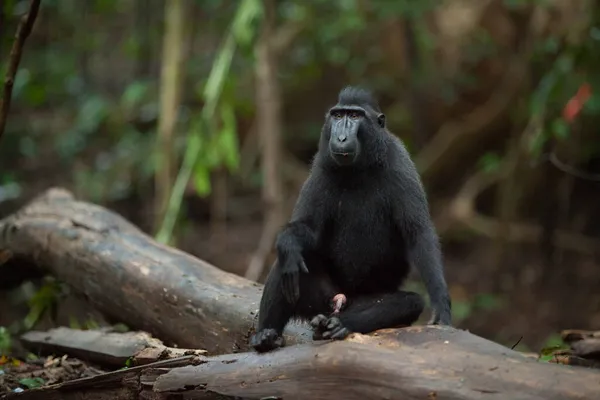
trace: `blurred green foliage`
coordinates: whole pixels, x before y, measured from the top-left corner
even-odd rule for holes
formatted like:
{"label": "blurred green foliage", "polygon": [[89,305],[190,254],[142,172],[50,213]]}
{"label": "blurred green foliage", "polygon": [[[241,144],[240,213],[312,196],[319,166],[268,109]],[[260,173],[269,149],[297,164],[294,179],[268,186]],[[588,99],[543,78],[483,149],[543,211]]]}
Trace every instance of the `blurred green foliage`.
{"label": "blurred green foliage", "polygon": [[[44,0],[34,36],[28,41],[13,90],[12,112],[0,150],[0,201],[18,196],[35,165],[48,174],[48,182],[71,182],[78,193],[97,203],[123,199],[151,186],[155,167],[152,155],[158,115],[158,66],[162,28],[163,2],[155,0]],[[261,20],[261,1],[196,0],[189,58],[185,66],[185,89],[176,139],[177,158],[184,167],[173,192],[174,213],[169,214],[165,230],[157,238],[166,242],[176,219],[186,185],[190,180],[200,197],[211,193],[211,170],[221,166],[235,173],[240,163],[241,120],[251,119],[254,113],[254,46]],[[397,95],[405,81],[390,68],[384,68],[385,56],[381,40],[383,28],[394,18],[410,19],[414,23],[422,69],[412,79],[426,82],[434,79],[440,99],[450,104],[456,100],[460,90],[477,88],[480,83],[473,71],[459,73],[452,82],[440,78],[432,55],[437,45],[422,16],[442,3],[438,0],[409,1],[309,0],[284,0],[278,2],[278,27],[283,28],[296,23],[303,28],[280,60],[280,81],[288,100],[321,82],[327,71],[337,71],[344,81],[366,85],[382,93]],[[522,125],[535,120],[536,134],[530,145],[531,158],[540,159],[548,142],[569,140],[572,130],[593,126],[600,112],[600,57],[600,10],[595,7],[590,28],[584,27],[583,40],[552,36],[536,42],[530,62],[532,89],[523,95],[524,107],[514,106],[514,120]],[[8,54],[18,19],[28,6],[27,0],[6,0],[2,3],[5,23],[0,29],[0,72],[4,76]],[[503,299],[490,294],[476,294],[468,300],[452,302],[456,324],[479,310],[492,310],[503,306]],[[48,283],[32,298],[25,326],[33,327],[43,313],[52,309],[61,291],[55,283]],[[498,52],[492,38],[486,31],[477,32],[464,50],[467,65],[474,65]],[[284,134],[289,140],[300,137],[314,142],[319,134],[319,121],[308,117],[293,125],[286,125]],[[581,118],[575,122],[564,120],[564,107],[585,83],[591,87],[591,95],[583,107]],[[406,105],[399,100],[390,106],[390,125],[408,131],[412,127]],[[479,160],[478,168],[491,172],[499,168],[505,155],[498,151],[485,153]],[[505,6],[516,10],[531,4],[546,4],[546,0],[504,0]],[[0,354],[4,346],[10,347],[10,335],[0,326]],[[600,139],[585,148],[590,156],[600,153]],[[95,321],[72,321],[72,326],[94,327]],[[262,177],[257,175],[256,183],[260,185]]]}
{"label": "blurred green foliage", "polygon": [[11,341],[11,336],[9,331],[6,327],[2,326],[0,326],[0,356],[5,355],[6,355],[10,352],[12,344]]}

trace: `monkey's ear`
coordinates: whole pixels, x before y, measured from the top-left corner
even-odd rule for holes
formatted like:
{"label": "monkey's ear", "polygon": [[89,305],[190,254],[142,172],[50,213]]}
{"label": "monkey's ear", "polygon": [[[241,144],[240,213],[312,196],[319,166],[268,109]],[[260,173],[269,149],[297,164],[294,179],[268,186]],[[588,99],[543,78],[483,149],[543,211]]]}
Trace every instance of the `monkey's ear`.
{"label": "monkey's ear", "polygon": [[377,121],[379,125],[381,128],[385,128],[386,117],[385,116],[383,113],[380,113],[377,117]]}

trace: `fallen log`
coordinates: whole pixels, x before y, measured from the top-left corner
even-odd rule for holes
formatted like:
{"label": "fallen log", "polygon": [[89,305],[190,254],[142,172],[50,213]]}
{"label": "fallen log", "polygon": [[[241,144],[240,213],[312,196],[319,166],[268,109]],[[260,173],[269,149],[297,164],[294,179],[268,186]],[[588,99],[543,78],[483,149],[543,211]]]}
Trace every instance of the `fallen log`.
{"label": "fallen log", "polygon": [[6,399],[36,400],[71,400],[80,399],[83,392],[88,400],[116,399],[123,400],[184,398],[189,399],[230,399],[242,397],[246,399],[278,398],[289,399],[443,399],[447,400],[470,399],[552,400],[594,399],[600,389],[600,374],[591,370],[539,362],[531,358],[466,332],[446,327],[428,326],[379,331],[370,335],[354,334],[344,341],[315,343],[291,346],[266,354],[248,353],[229,354],[212,357],[194,356],[132,368],[7,396]]}
{"label": "fallen log", "polygon": [[596,365],[600,365],[600,331],[569,330],[565,330],[561,334],[563,341],[569,344],[574,355],[583,358],[596,360]]}
{"label": "fallen log", "polygon": [[[600,373],[592,370],[539,362],[495,343],[454,328],[427,326],[381,331],[368,335],[354,335],[346,341],[295,344],[310,341],[310,331],[291,324],[287,331],[288,347],[268,354],[245,353],[193,358],[201,364],[193,366],[156,367],[155,363],[89,379],[105,379],[88,384],[81,380],[61,384],[61,389],[54,386],[28,391],[18,396],[41,396],[21,398],[68,399],[84,398],[89,399],[146,399],[181,398],[181,391],[188,398],[214,399],[218,396],[305,398],[383,398],[496,399],[590,399],[600,392]],[[159,244],[121,217],[102,207],[76,200],[65,190],[52,189],[0,223],[0,250],[6,250],[14,257],[32,261],[82,293],[106,315],[182,347],[207,349],[212,354],[238,352],[248,348],[247,337],[252,331],[262,287],[243,278],[222,271],[211,265],[181,251]],[[106,397],[91,397],[95,391]]]}
{"label": "fallen log", "polygon": [[[247,350],[247,337],[252,334],[262,289],[261,285],[224,271],[179,250],[160,244],[114,212],[93,204],[78,201],[66,190],[50,189],[14,214],[0,221],[0,249],[4,249],[6,254],[30,261],[40,266],[81,293],[99,310],[111,318],[125,322],[131,327],[148,332],[162,339],[168,346],[205,349],[213,354]],[[313,335],[304,326],[291,324],[286,331],[286,339],[289,344],[305,342]]]}
{"label": "fallen log", "polygon": [[168,347],[163,345],[161,341],[151,337],[147,332],[130,332],[122,333],[112,332],[106,329],[88,330],[81,330],[59,327],[46,332],[31,331],[21,335],[20,339],[24,346],[36,354],[68,354],[82,360],[105,366],[122,367],[128,363],[132,366],[147,364],[161,360],[181,357],[188,355],[200,355],[207,352],[203,350],[196,350]]}

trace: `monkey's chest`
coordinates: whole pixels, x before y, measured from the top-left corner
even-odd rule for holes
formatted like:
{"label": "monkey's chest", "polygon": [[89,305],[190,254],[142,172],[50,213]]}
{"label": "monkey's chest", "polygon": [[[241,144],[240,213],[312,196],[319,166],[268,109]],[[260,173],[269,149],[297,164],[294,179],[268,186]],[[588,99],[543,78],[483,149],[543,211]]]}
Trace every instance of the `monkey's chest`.
{"label": "monkey's chest", "polygon": [[361,201],[348,203],[340,202],[337,208],[333,225],[330,232],[327,249],[328,257],[332,262],[330,266],[332,274],[339,285],[349,288],[354,288],[372,286],[384,286],[386,278],[392,278],[396,270],[400,269],[404,261],[404,252],[402,242],[394,227],[391,216],[391,212],[384,202],[379,202],[372,199],[365,199]]}

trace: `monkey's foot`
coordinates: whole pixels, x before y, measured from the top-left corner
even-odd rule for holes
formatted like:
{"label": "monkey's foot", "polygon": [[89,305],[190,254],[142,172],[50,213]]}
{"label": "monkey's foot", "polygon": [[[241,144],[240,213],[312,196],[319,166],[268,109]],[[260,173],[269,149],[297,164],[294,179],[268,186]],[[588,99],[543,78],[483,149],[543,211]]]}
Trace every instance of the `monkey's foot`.
{"label": "monkey's foot", "polygon": [[336,316],[326,317],[320,313],[311,320],[311,325],[314,329],[313,340],[326,340],[324,339],[342,340],[348,336],[351,332],[343,326],[341,320]]}
{"label": "monkey's foot", "polygon": [[276,330],[272,329],[265,329],[256,333],[251,337],[250,341],[250,345],[258,352],[267,352],[280,347],[284,346],[284,341],[283,336],[279,335]]}

